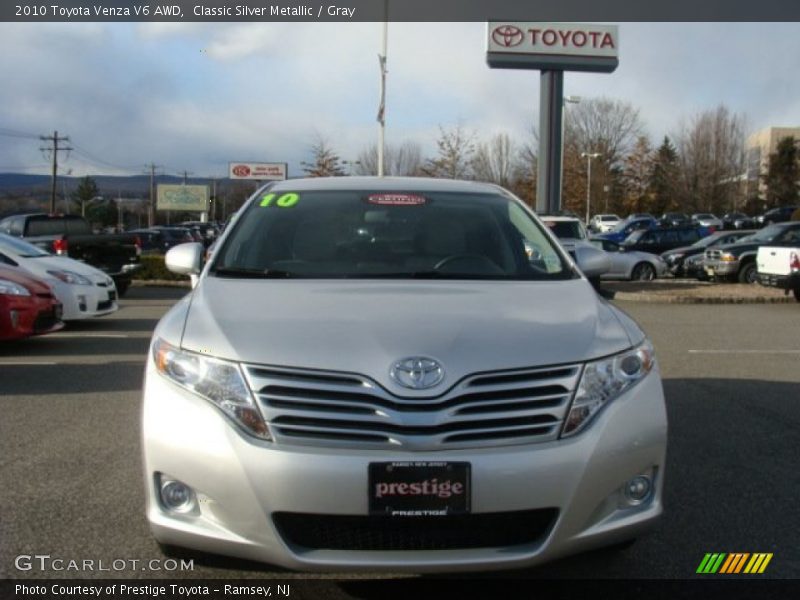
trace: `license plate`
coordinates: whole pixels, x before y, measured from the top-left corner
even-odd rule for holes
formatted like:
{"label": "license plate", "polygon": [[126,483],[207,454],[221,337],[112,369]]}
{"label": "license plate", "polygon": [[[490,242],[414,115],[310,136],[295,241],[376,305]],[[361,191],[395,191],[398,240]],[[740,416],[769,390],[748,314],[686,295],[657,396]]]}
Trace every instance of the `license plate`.
{"label": "license plate", "polygon": [[470,509],[470,488],[471,478],[470,464],[465,462],[397,462],[369,463],[369,512],[373,515],[408,516],[440,516],[469,513]]}
{"label": "license plate", "polygon": [[712,267],[706,267],[705,269],[707,274],[713,276],[715,272],[715,269]]}

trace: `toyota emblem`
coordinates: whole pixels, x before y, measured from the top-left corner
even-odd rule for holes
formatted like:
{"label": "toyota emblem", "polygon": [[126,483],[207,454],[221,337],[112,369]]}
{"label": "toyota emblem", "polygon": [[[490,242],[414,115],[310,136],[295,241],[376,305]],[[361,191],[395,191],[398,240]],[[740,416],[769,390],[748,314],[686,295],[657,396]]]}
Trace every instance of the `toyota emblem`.
{"label": "toyota emblem", "polygon": [[443,381],[445,374],[444,370],[438,361],[425,357],[409,357],[395,362],[390,371],[390,375],[393,381],[404,387],[418,390],[431,388],[437,385]]}
{"label": "toyota emblem", "polygon": [[518,45],[523,42],[524,36],[523,31],[513,25],[503,25],[495,28],[492,33],[492,39],[497,44],[504,47],[513,47]]}

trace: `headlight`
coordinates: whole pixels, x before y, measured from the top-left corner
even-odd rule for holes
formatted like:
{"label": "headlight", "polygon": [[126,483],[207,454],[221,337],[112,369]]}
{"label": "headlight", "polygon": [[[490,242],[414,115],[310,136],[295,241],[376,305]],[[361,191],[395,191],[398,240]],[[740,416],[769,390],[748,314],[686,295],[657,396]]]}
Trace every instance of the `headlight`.
{"label": "headlight", "polygon": [[92,282],[88,279],[77,273],[65,270],[49,270],[47,273],[68,284],[79,285],[92,285]]}
{"label": "headlight", "polygon": [[586,364],[562,432],[562,437],[568,437],[580,432],[605,405],[626,391],[647,375],[654,367],[654,349],[647,339],[636,348],[608,358]]}
{"label": "headlight", "polygon": [[721,253],[720,258],[721,262],[734,262],[738,260],[737,257],[729,253]]}
{"label": "headlight", "polygon": [[0,295],[21,296],[29,296],[31,295],[28,289],[21,285],[11,281],[3,279],[0,279]]}
{"label": "headlight", "polygon": [[217,406],[238,425],[248,433],[262,439],[268,440],[272,439],[268,428],[252,398],[238,364],[181,350],[158,338],[153,346],[153,357],[157,371],[180,386],[208,400]]}

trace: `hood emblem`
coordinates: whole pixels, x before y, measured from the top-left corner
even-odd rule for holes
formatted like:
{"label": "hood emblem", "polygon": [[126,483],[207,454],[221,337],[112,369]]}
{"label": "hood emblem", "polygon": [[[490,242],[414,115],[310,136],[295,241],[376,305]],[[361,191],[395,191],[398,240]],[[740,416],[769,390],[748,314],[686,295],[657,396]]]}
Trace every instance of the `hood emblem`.
{"label": "hood emblem", "polygon": [[417,390],[426,389],[436,386],[443,381],[445,374],[444,369],[438,361],[424,357],[408,357],[400,360],[394,363],[390,371],[390,376],[393,381],[404,387]]}

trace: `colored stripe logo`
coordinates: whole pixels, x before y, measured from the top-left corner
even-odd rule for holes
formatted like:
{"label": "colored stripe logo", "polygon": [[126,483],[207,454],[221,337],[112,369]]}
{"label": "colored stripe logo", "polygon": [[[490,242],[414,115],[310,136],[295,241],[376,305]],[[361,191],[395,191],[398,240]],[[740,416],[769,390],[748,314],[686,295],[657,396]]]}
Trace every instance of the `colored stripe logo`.
{"label": "colored stripe logo", "polygon": [[773,557],[773,553],[707,553],[704,557],[697,569],[696,573],[701,574],[760,574],[765,572],[767,566]]}

